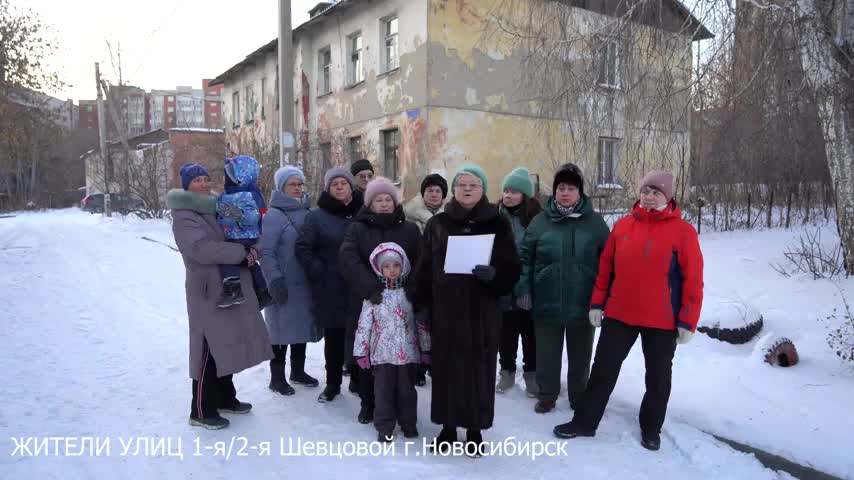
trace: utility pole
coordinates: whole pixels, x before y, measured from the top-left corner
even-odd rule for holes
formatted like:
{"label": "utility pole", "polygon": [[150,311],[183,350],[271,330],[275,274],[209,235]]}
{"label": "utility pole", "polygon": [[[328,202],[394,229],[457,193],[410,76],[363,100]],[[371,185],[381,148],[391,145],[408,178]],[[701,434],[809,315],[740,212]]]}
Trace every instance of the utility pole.
{"label": "utility pole", "polygon": [[112,216],[110,193],[110,178],[108,164],[109,153],[106,146],[106,121],[104,111],[104,104],[101,86],[101,80],[99,67],[99,63],[95,62],[95,67],[97,94],[97,105],[99,138],[99,144],[104,172],[103,176],[104,180],[104,214],[108,217]]}
{"label": "utility pole", "polygon": [[294,62],[291,17],[291,0],[279,0],[278,79],[280,138],[280,166],[289,165],[294,161],[295,155],[294,97],[293,85],[294,81]]}

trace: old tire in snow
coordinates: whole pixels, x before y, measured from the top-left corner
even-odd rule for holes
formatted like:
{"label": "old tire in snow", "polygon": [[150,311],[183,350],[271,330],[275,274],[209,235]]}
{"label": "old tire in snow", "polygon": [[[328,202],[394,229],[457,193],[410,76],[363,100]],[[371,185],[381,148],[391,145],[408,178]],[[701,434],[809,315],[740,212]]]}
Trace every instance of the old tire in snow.
{"label": "old tire in snow", "polygon": [[732,344],[744,344],[750,342],[762,330],[764,323],[762,315],[754,308],[741,302],[727,302],[717,304],[711,309],[711,313],[706,318],[711,317],[713,321],[709,323],[701,321],[701,325],[697,328],[698,331],[720,341]]}

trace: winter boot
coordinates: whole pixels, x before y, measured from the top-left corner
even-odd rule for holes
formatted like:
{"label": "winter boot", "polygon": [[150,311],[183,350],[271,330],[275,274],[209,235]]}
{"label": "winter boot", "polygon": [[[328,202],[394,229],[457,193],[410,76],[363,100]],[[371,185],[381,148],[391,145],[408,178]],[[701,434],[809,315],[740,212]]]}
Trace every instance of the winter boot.
{"label": "winter boot", "polygon": [[482,454],[483,438],[480,430],[468,429],[466,437],[466,443],[464,447],[465,455],[471,458],[481,458]]}
{"label": "winter boot", "polygon": [[660,434],[656,433],[646,433],[642,432],[641,445],[645,448],[651,451],[659,451],[661,442],[660,438]]}
{"label": "winter boot", "polygon": [[218,308],[228,308],[232,306],[241,304],[245,302],[240,281],[240,279],[235,277],[230,277],[223,280],[223,285],[222,294],[217,304]]}
{"label": "winter boot", "polygon": [[340,393],[340,386],[335,386],[327,385],[321,394],[319,395],[318,400],[319,403],[325,403],[333,401],[335,397],[337,397]]}
{"label": "winter boot", "polygon": [[496,387],[496,393],[504,393],[515,386],[515,372],[508,370],[501,370],[499,374],[499,381]]}
{"label": "winter boot", "polygon": [[256,296],[259,304],[259,309],[262,310],[267,307],[273,304],[273,299],[267,288],[260,290],[256,292]]}
{"label": "winter boot", "polygon": [[201,418],[190,416],[189,421],[190,426],[199,426],[209,430],[216,430],[225,428],[229,426],[230,422],[226,419],[220,416]]}
{"label": "winter boot", "polygon": [[303,371],[299,371],[295,372],[293,366],[290,375],[290,381],[296,384],[300,384],[309,387],[316,387],[319,385],[319,381],[313,377],[312,377]]}
{"label": "winter boot", "polygon": [[424,365],[419,365],[418,368],[416,377],[415,386],[420,387],[426,385],[426,369]]}
{"label": "winter boot", "polygon": [[270,389],[282,395],[288,396],[294,394],[295,390],[287,381],[284,374],[285,368],[285,363],[281,360],[274,359],[270,361],[271,379],[269,385]]}
{"label": "winter boot", "polygon": [[456,428],[452,427],[444,426],[439,435],[435,438],[432,446],[435,445],[435,449],[432,450],[434,454],[443,455],[447,455],[452,452],[453,444],[458,441],[457,436]]}
{"label": "winter boot", "polygon": [[568,422],[554,427],[553,432],[558,438],[569,439],[580,437],[595,437],[595,431],[587,430],[572,422]]}
{"label": "winter boot", "polygon": [[358,415],[358,422],[361,424],[370,424],[373,420],[373,410],[374,410],[372,406],[362,406]]}
{"label": "winter boot", "polygon": [[351,374],[350,377],[348,385],[348,389],[351,393],[359,395],[357,394],[359,393],[358,386],[358,378],[354,375]]}
{"label": "winter boot", "polygon": [[536,372],[524,372],[523,377],[525,384],[525,389],[526,395],[530,398],[536,398],[539,394],[540,389],[538,384],[536,380]]}
{"label": "winter boot", "polygon": [[240,401],[235,399],[234,403],[230,405],[219,407],[218,410],[234,414],[246,414],[250,412],[252,408],[252,404]]}
{"label": "winter boot", "polygon": [[412,426],[413,427],[402,427],[402,430],[404,437],[408,439],[415,438],[419,437],[419,433],[416,427]]}
{"label": "winter boot", "polygon": [[556,404],[555,400],[539,400],[536,404],[534,409],[536,413],[540,413],[542,414],[547,413],[554,409]]}
{"label": "winter boot", "polygon": [[377,441],[381,443],[392,443],[394,439],[394,435],[390,434],[378,433],[378,437]]}

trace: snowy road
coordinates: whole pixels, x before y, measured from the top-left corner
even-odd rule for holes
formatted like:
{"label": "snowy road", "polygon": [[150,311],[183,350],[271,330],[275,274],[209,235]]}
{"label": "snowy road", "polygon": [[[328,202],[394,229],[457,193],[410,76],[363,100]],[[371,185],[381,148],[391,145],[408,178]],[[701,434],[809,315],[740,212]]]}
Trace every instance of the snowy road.
{"label": "snowy road", "polygon": [[[666,423],[661,452],[652,453],[640,448],[636,416],[640,398],[637,390],[642,381],[642,363],[633,350],[623,376],[596,439],[578,439],[566,443],[566,454],[536,459],[504,456],[479,459],[421,456],[420,442],[405,455],[402,440],[397,440],[395,456],[346,458],[280,455],[279,439],[325,442],[369,442],[375,438],[374,429],[355,422],[359,399],[347,393],[331,404],[316,403],[317,389],[299,388],[293,397],[281,397],[267,390],[268,372],[264,364],[234,377],[240,398],[256,406],[250,415],[231,417],[231,428],[212,433],[187,426],[191,386],[187,374],[187,329],[183,290],[184,274],[179,255],[164,246],[140,239],[143,235],[172,244],[168,223],[104,218],[70,210],[0,220],[0,364],[3,368],[0,396],[0,470],[2,478],[256,478],[461,478],[580,478],[587,479],[667,478],[788,478],[761,466],[753,457],[733,450],[680,419],[687,417],[678,397],[687,393],[675,387],[690,374],[677,370],[674,381],[674,413]],[[523,442],[551,442],[553,425],[568,420],[570,413],[564,393],[554,414],[536,415],[531,401],[517,389],[497,399],[495,427],[484,434],[487,441],[500,441],[510,437]],[[66,456],[66,441],[36,457],[13,455],[18,439],[30,437],[110,438],[110,455]],[[184,457],[122,455],[121,440],[136,437],[181,441]],[[245,437],[248,447],[272,441],[269,457],[247,447],[247,456],[216,457],[213,450],[195,450],[221,440],[230,445],[233,437]],[[429,423],[429,385],[419,391],[419,428],[423,436],[433,437],[440,428]],[[322,344],[309,345],[307,371],[323,379]]]}

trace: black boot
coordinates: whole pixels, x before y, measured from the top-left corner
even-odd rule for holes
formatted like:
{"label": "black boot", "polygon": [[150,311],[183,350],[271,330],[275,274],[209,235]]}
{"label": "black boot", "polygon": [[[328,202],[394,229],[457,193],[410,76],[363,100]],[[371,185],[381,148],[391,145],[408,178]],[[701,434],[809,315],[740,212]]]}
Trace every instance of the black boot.
{"label": "black boot", "polygon": [[483,441],[481,430],[467,429],[466,442],[464,450],[466,455],[471,458],[481,458]]}
{"label": "black boot", "polygon": [[245,299],[243,295],[240,280],[239,278],[231,277],[223,280],[223,285],[222,294],[217,304],[218,308],[228,308],[232,306],[241,304],[245,302]]}
{"label": "black boot", "polygon": [[420,387],[426,385],[426,369],[424,365],[419,365],[418,368],[416,377],[415,386]]}
{"label": "black boot", "polygon": [[294,389],[287,381],[284,374],[285,368],[285,362],[280,359],[273,359],[269,362],[270,364],[271,378],[269,386],[270,389],[282,395],[289,396],[295,393]]}
{"label": "black boot", "polygon": [[331,402],[336,397],[340,394],[340,386],[335,386],[327,385],[323,391],[318,398],[318,402],[323,403]]}
{"label": "black boot", "polygon": [[303,385],[307,387],[316,387],[319,385],[319,381],[316,378],[312,377],[303,371],[295,371],[295,367],[292,367],[290,375],[290,380],[294,383]]}
{"label": "black boot", "polygon": [[375,409],[371,406],[362,406],[358,415],[358,419],[359,423],[364,424],[370,424],[373,420],[373,411]]}
{"label": "black boot", "polygon": [[568,422],[554,427],[553,432],[558,438],[569,439],[577,437],[595,437],[595,431],[587,430],[572,422]]}
{"label": "black boot", "polygon": [[229,420],[217,415],[218,416],[212,417],[200,418],[191,416],[189,419],[189,424],[192,426],[199,426],[209,430],[215,430],[222,429],[228,427],[230,423]]}
{"label": "black boot", "polygon": [[415,438],[419,437],[419,433],[416,427],[412,426],[413,427],[402,427],[402,431],[405,438]]}
{"label": "black boot", "polygon": [[434,441],[435,448],[433,451],[434,454],[444,455],[448,455],[452,452],[453,444],[457,442],[457,435],[456,428],[447,426],[444,427]]}
{"label": "black boot", "polygon": [[641,445],[645,448],[652,451],[658,451],[660,448],[660,434],[656,433],[642,433]]}
{"label": "black boot", "polygon": [[250,412],[252,408],[252,404],[240,401],[235,399],[234,403],[229,405],[223,406],[218,409],[219,410],[234,414],[246,414]]}
{"label": "black boot", "polygon": [[316,387],[319,385],[319,381],[305,372],[305,344],[297,344],[291,346],[291,360],[290,381],[296,384],[303,385],[307,387]]}
{"label": "black boot", "polygon": [[273,299],[269,292],[267,288],[256,291],[256,296],[258,301],[259,307],[262,310],[268,306],[273,305]]}

